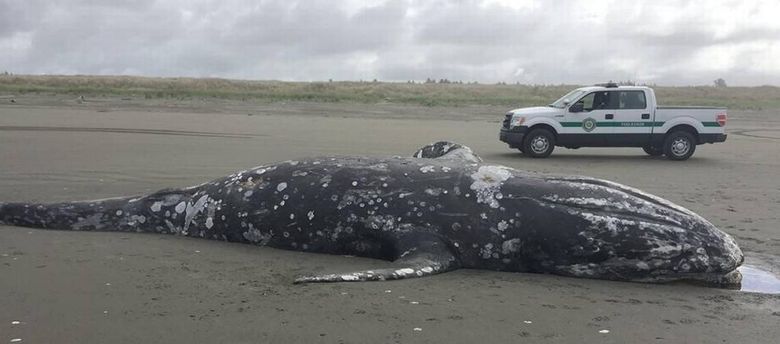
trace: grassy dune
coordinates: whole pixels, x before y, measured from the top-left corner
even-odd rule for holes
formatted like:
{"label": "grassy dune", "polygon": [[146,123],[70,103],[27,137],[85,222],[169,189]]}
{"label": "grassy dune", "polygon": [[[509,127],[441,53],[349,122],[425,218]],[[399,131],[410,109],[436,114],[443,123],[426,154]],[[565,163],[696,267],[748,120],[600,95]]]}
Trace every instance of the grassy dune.
{"label": "grassy dune", "polygon": [[[249,81],[206,78],[157,78],[122,76],[38,76],[0,75],[0,95],[37,93],[42,94],[68,94],[90,96],[121,96],[144,97],[148,99],[167,98],[178,99],[215,98],[272,102],[289,101],[374,103],[380,102],[434,106],[495,105],[508,106],[527,106],[548,104],[576,86],[572,85],[497,85],[475,84],[419,84],[372,82],[305,82]],[[707,86],[690,87],[655,87],[661,105],[700,105],[725,106],[732,109],[747,110],[780,109],[780,88],[771,86],[718,88]]]}

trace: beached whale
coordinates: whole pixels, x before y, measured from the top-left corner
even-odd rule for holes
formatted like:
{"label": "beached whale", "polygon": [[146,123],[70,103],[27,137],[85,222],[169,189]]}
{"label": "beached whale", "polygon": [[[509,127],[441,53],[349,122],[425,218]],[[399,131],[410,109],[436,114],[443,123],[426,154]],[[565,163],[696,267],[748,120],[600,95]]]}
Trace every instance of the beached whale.
{"label": "beached whale", "polygon": [[361,256],[394,261],[392,268],[340,273],[328,271],[298,278],[295,282],[324,282],[386,280],[425,276],[460,268],[545,273],[568,276],[636,282],[701,281],[711,285],[735,286],[741,278],[737,268],[744,258],[734,239],[697,214],[663,199],[617,183],[587,177],[544,175],[482,162],[468,147],[444,141],[423,147],[411,158],[327,157],[304,159],[256,167],[190,188],[164,190],[145,196],[49,204],[0,203],[0,224],[51,229],[165,233],[310,252]]}

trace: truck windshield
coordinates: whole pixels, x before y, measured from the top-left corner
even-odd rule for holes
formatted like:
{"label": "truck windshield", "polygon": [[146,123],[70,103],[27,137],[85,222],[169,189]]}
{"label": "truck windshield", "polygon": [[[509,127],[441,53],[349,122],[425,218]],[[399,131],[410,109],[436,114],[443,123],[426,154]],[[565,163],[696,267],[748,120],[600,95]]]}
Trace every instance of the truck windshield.
{"label": "truck windshield", "polygon": [[569,104],[573,101],[577,99],[582,95],[588,91],[581,89],[575,89],[565,95],[547,106],[558,108],[563,108]]}

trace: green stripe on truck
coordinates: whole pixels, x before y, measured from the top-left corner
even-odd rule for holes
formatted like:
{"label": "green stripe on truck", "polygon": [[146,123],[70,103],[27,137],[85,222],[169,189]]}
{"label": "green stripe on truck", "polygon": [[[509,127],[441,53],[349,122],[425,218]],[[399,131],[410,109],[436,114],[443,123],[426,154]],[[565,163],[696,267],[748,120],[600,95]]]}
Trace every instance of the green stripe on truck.
{"label": "green stripe on truck", "polygon": [[[602,122],[597,122],[596,126],[599,127],[658,127],[662,126],[665,122],[623,122],[606,121]],[[564,127],[582,127],[582,122],[559,122]]]}
{"label": "green stripe on truck", "polygon": [[[621,122],[605,121],[603,122],[597,122],[597,127],[659,127],[663,126],[665,122]],[[564,127],[582,127],[582,122],[559,122]],[[702,122],[704,127],[720,127],[720,125],[716,122]]]}

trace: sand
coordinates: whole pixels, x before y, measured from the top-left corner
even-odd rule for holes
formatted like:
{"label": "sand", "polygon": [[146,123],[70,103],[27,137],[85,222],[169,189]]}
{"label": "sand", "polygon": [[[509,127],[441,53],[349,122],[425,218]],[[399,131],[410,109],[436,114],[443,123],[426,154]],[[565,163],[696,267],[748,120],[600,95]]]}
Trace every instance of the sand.
{"label": "sand", "polygon": [[[146,234],[48,231],[0,225],[0,343],[22,338],[22,343],[258,343],[477,342],[722,343],[774,343],[780,336],[780,296],[682,285],[655,285],[566,278],[546,275],[460,270],[428,278],[389,282],[291,285],[295,275],[320,270],[347,271],[389,264],[369,259],[300,253],[212,241]],[[139,99],[91,99],[81,103],[62,97],[28,96],[0,105],[0,201],[62,201],[147,193],[160,189],[198,184],[244,168],[277,161],[325,154],[410,155],[418,146],[444,138],[469,145],[487,161],[533,171],[594,176],[638,187],[692,209],[737,238],[749,262],[779,274],[780,236],[780,118],[772,111],[731,113],[727,143],[699,146],[692,160],[679,163],[645,156],[639,148],[556,150],[550,159],[528,159],[497,141],[499,122],[507,108],[491,107],[435,108],[393,105],[307,104],[256,104],[226,101],[152,103]]]}

